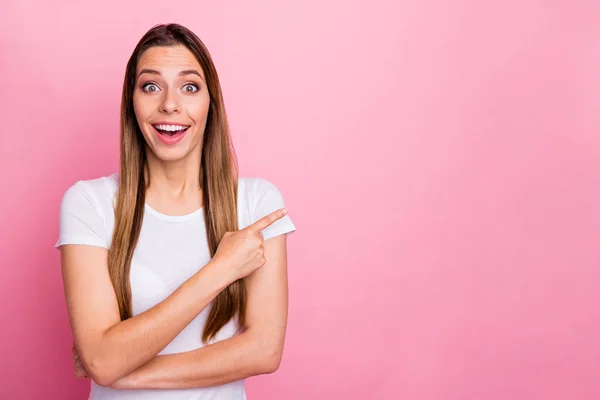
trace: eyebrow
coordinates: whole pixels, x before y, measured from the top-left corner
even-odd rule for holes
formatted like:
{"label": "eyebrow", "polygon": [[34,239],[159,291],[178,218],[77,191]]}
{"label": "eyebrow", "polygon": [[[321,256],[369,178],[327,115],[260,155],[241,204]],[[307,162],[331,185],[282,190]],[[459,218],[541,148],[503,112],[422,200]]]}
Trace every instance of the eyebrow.
{"label": "eyebrow", "polygon": [[[203,81],[203,79],[201,75],[197,70],[191,69],[189,70],[184,70],[180,72],[179,72],[178,76],[181,76],[193,74],[199,76]],[[138,75],[138,77],[144,73],[148,73],[152,74],[161,75],[159,71],[151,69],[145,68],[143,69],[142,69]]]}

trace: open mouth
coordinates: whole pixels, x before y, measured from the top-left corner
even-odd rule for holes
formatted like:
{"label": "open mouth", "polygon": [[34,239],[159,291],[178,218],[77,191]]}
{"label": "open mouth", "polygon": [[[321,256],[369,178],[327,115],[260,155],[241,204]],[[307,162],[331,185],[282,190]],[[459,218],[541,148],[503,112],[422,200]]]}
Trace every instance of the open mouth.
{"label": "open mouth", "polygon": [[186,135],[186,131],[191,127],[186,125],[172,124],[152,124],[152,126],[155,130],[158,138],[163,144],[171,146],[176,144],[183,140]]}
{"label": "open mouth", "polygon": [[190,126],[176,125],[152,125],[159,134],[170,137],[176,136],[185,133],[189,127]]}

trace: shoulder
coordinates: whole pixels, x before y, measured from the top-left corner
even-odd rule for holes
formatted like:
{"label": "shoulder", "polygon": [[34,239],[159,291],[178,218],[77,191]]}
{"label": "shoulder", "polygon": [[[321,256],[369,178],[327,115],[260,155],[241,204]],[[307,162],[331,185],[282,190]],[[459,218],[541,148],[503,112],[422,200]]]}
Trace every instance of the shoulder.
{"label": "shoulder", "polygon": [[113,174],[92,179],[83,180],[79,180],[73,183],[66,191],[66,193],[74,193],[72,192],[85,193],[95,195],[100,195],[105,194],[117,189],[118,185],[118,179],[119,173],[113,173]]}
{"label": "shoulder", "polygon": [[268,179],[261,177],[240,177],[238,180],[238,195],[249,204],[250,208],[254,209],[263,202],[271,202],[280,203],[283,199],[282,193],[275,183]]}
{"label": "shoulder", "polygon": [[240,177],[238,181],[239,187],[242,190],[253,196],[261,195],[271,191],[275,191],[280,192],[277,186],[272,181],[265,178],[259,177]]}
{"label": "shoulder", "polygon": [[77,181],[67,188],[63,195],[61,203],[61,211],[74,211],[78,209],[84,208],[88,210],[96,210],[100,215],[104,216],[107,207],[111,208],[114,196],[118,187],[118,173],[113,174],[92,179],[82,180]]}
{"label": "shoulder", "polygon": [[[282,193],[276,184],[272,181],[268,179],[260,177],[242,177],[238,179],[238,192],[240,198],[247,208],[250,217],[247,223],[250,224],[271,213],[286,206]],[[290,215],[286,215],[264,230],[262,232],[265,239],[284,233],[288,233],[295,231],[295,227],[289,216]]]}
{"label": "shoulder", "polygon": [[60,205],[60,219],[59,238],[54,247],[58,247],[64,244],[82,244],[98,246],[108,248],[110,238],[108,224],[112,215],[112,199],[117,186],[116,184],[118,177],[115,173],[111,175],[87,180],[78,180],[65,190]]}

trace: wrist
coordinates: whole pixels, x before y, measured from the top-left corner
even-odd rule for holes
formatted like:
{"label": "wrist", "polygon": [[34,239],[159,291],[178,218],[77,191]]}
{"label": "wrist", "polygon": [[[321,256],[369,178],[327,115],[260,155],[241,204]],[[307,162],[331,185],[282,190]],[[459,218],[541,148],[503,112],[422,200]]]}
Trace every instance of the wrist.
{"label": "wrist", "polygon": [[228,268],[227,264],[220,260],[213,258],[198,272],[203,275],[206,282],[210,282],[211,286],[215,287],[218,292],[222,291],[232,283],[235,279],[231,276],[231,268]]}

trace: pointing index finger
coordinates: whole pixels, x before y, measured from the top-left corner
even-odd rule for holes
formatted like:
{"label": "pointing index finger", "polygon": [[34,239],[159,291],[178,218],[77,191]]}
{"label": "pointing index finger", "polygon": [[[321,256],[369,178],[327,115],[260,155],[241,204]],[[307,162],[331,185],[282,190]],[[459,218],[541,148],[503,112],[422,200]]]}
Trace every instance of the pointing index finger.
{"label": "pointing index finger", "polygon": [[275,222],[283,217],[287,214],[287,209],[283,208],[275,211],[271,213],[260,219],[254,223],[248,226],[247,229],[251,230],[255,232],[259,232],[266,228]]}

